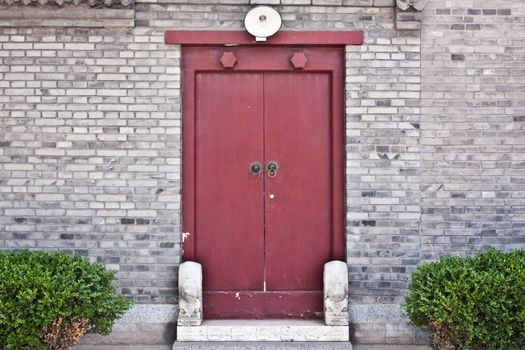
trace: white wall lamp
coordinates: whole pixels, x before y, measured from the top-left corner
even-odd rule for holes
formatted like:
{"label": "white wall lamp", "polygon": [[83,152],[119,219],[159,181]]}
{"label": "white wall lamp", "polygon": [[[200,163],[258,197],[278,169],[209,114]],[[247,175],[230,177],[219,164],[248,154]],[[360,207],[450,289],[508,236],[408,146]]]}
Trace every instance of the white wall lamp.
{"label": "white wall lamp", "polygon": [[280,29],[282,22],[280,14],[273,8],[266,6],[257,6],[249,11],[246,15],[244,21],[245,28],[251,35],[255,36],[255,41],[266,41],[268,37],[272,36]]}

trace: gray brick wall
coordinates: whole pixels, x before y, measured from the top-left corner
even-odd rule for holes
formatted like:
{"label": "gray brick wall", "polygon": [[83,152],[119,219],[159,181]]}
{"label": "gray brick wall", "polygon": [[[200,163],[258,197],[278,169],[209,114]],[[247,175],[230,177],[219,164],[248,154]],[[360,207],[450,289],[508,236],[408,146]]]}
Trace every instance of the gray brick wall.
{"label": "gray brick wall", "polygon": [[0,115],[2,122],[0,129],[0,244],[5,248],[60,249],[87,256],[118,272],[123,292],[139,302],[170,303],[175,302],[176,286],[174,278],[180,259],[180,100],[179,48],[164,46],[162,32],[142,28],[128,29],[36,28],[0,28]]}
{"label": "gray brick wall", "polygon": [[405,276],[419,263],[420,175],[419,123],[420,119],[420,44],[419,33],[387,31],[383,29],[377,32],[367,31],[365,45],[347,47],[347,136],[346,140],[347,162],[347,252],[350,269],[350,285],[351,301],[357,303],[399,303],[406,286]]}
{"label": "gray brick wall", "polygon": [[444,254],[466,255],[493,245],[501,249],[525,248],[525,39],[525,2],[512,0],[490,1],[433,1],[424,11],[422,37],[421,162],[421,250],[423,259],[434,259]]}
{"label": "gray brick wall", "polygon": [[[399,310],[410,274],[421,262],[447,254],[465,255],[493,244],[501,249],[525,248],[525,78],[525,2],[510,0],[432,0],[422,13],[422,31],[396,30],[396,13],[393,0],[280,0],[262,2],[275,5],[284,18],[283,30],[365,30],[365,45],[346,48],[346,225],[353,338],[362,343],[419,343],[426,337],[406,326]],[[180,47],[163,43],[165,29],[241,29],[245,12],[259,1],[237,0],[203,1],[137,0],[134,10],[113,11],[116,21],[82,7],[87,17],[80,23],[63,11],[49,20],[39,8],[24,8],[25,17],[16,16],[0,5],[0,248],[59,249],[85,255],[118,271],[123,292],[142,304],[165,305],[171,316],[155,320],[159,308],[143,309],[117,328],[130,334],[145,319],[160,329],[176,315],[176,288],[177,267],[180,262],[180,153]],[[159,335],[153,331],[146,342],[153,343],[173,338],[171,330]],[[128,338],[120,334],[100,342],[121,342]]]}

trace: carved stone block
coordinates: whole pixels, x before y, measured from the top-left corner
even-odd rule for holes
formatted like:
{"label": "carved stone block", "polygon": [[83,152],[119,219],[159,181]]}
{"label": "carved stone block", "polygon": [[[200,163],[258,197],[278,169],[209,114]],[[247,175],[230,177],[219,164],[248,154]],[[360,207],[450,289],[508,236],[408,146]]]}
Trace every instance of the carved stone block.
{"label": "carved stone block", "polygon": [[405,30],[416,31],[421,29],[421,21],[422,17],[421,12],[425,6],[428,0],[397,0],[396,13],[396,30]]}
{"label": "carved stone block", "polygon": [[324,283],[324,318],[325,324],[330,326],[345,325],[349,325],[348,314],[348,275],[347,264],[341,261],[332,261],[325,264],[323,277]]}
{"label": "carved stone block", "polygon": [[202,266],[195,262],[188,261],[181,264],[179,268],[179,308],[178,325],[183,326],[197,326],[201,325],[203,319],[202,300]]}
{"label": "carved stone block", "polygon": [[409,9],[410,8],[412,8],[418,11],[422,11],[423,9],[426,5],[428,0],[396,0],[397,7],[402,10],[405,11]]}

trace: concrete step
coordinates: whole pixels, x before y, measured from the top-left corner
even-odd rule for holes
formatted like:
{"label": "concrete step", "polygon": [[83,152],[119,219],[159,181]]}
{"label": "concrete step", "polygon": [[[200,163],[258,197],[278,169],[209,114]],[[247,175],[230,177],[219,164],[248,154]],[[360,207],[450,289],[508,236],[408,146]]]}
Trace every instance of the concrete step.
{"label": "concrete step", "polygon": [[204,320],[201,326],[177,326],[177,341],[229,341],[233,342],[252,341],[285,342],[311,342],[315,341],[340,342],[349,342],[349,326],[327,326],[320,320]]}
{"label": "concrete step", "polygon": [[[205,350],[225,349],[230,350],[235,350],[237,346],[245,346],[245,349],[255,350],[260,349],[265,349],[257,347],[262,343],[248,342],[243,343],[207,342],[179,342],[172,345],[144,345],[140,344],[128,345],[101,345],[85,344],[77,346],[75,350],[170,350],[174,349],[181,350],[185,349],[190,350],[194,349]],[[405,345],[377,345],[355,344],[352,350],[430,350],[430,348],[425,346]],[[334,349],[337,343],[328,342],[304,343],[295,343],[296,344],[301,344],[301,350],[315,349]],[[286,345],[294,345],[294,343],[278,342],[272,344],[279,347],[275,349],[286,349]],[[318,346],[318,348],[312,348],[309,346]],[[319,346],[326,346],[323,348],[319,348]],[[348,345],[345,342],[343,346]]]}
{"label": "concrete step", "polygon": [[352,346],[350,342],[175,342],[172,349],[175,350],[238,350],[317,350],[352,350]]}

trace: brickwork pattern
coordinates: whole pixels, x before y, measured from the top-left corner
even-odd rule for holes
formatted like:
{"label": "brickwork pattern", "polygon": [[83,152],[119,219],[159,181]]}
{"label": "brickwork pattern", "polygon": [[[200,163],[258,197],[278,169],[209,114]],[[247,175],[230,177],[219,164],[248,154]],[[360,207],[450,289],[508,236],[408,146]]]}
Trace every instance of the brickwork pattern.
{"label": "brickwork pattern", "polygon": [[[493,244],[504,249],[524,247],[525,205],[525,86],[522,81],[525,75],[525,4],[511,0],[434,0],[422,11],[422,31],[397,31],[394,0],[136,0],[134,12],[134,27],[127,13],[116,26],[97,19],[98,12],[80,23],[70,16],[64,29],[56,18],[49,22],[27,9],[32,26],[20,26],[22,18],[0,19],[0,248],[63,250],[87,256],[118,272],[123,292],[142,304],[176,304],[176,278],[181,252],[180,235],[181,181],[180,46],[163,44],[165,29],[241,29],[244,14],[257,3],[274,4],[283,16],[283,30],[365,30],[365,45],[346,48],[346,229],[351,305],[383,305],[385,310],[402,302],[408,276],[421,262],[447,254],[467,254]],[[352,324],[353,339],[365,343],[418,343],[426,339],[395,317],[380,313],[376,318],[366,317]],[[154,333],[147,342],[161,342]],[[122,329],[143,329],[133,324]],[[116,343],[128,337],[116,335]]]}
{"label": "brickwork pattern", "polygon": [[368,30],[365,45],[361,46],[347,47],[347,126],[347,143],[346,147],[347,161],[347,252],[350,269],[350,287],[351,301],[361,303],[398,303],[406,286],[405,275],[413,270],[419,262],[419,242],[420,196],[419,190],[420,152],[419,148],[420,94],[420,40],[417,34],[386,32],[382,30],[374,34]]}
{"label": "brickwork pattern", "polygon": [[134,10],[130,9],[123,9],[93,8],[86,4],[80,4],[76,6],[70,5],[63,9],[54,8],[50,5],[46,6],[38,3],[39,8],[27,8],[23,6],[13,6],[3,5],[0,0],[0,27],[24,28],[55,27],[73,27],[86,29],[87,28],[122,28],[134,26]]}
{"label": "brickwork pattern", "polygon": [[47,29],[0,29],[0,118],[0,246],[10,249],[58,249],[88,256],[118,272],[123,292],[134,297],[137,302],[174,302],[176,293],[175,275],[180,259],[180,72],[179,67],[180,50],[176,47],[165,48],[162,33],[139,28],[133,31],[88,29]]}
{"label": "brickwork pattern", "polygon": [[422,166],[421,187],[422,199],[421,240],[422,258],[435,259],[444,254],[466,255],[493,246],[502,249],[525,248],[525,25],[525,2],[509,0],[493,1],[470,0],[466,1],[431,1],[423,14],[422,49],[422,87],[421,156]]}

